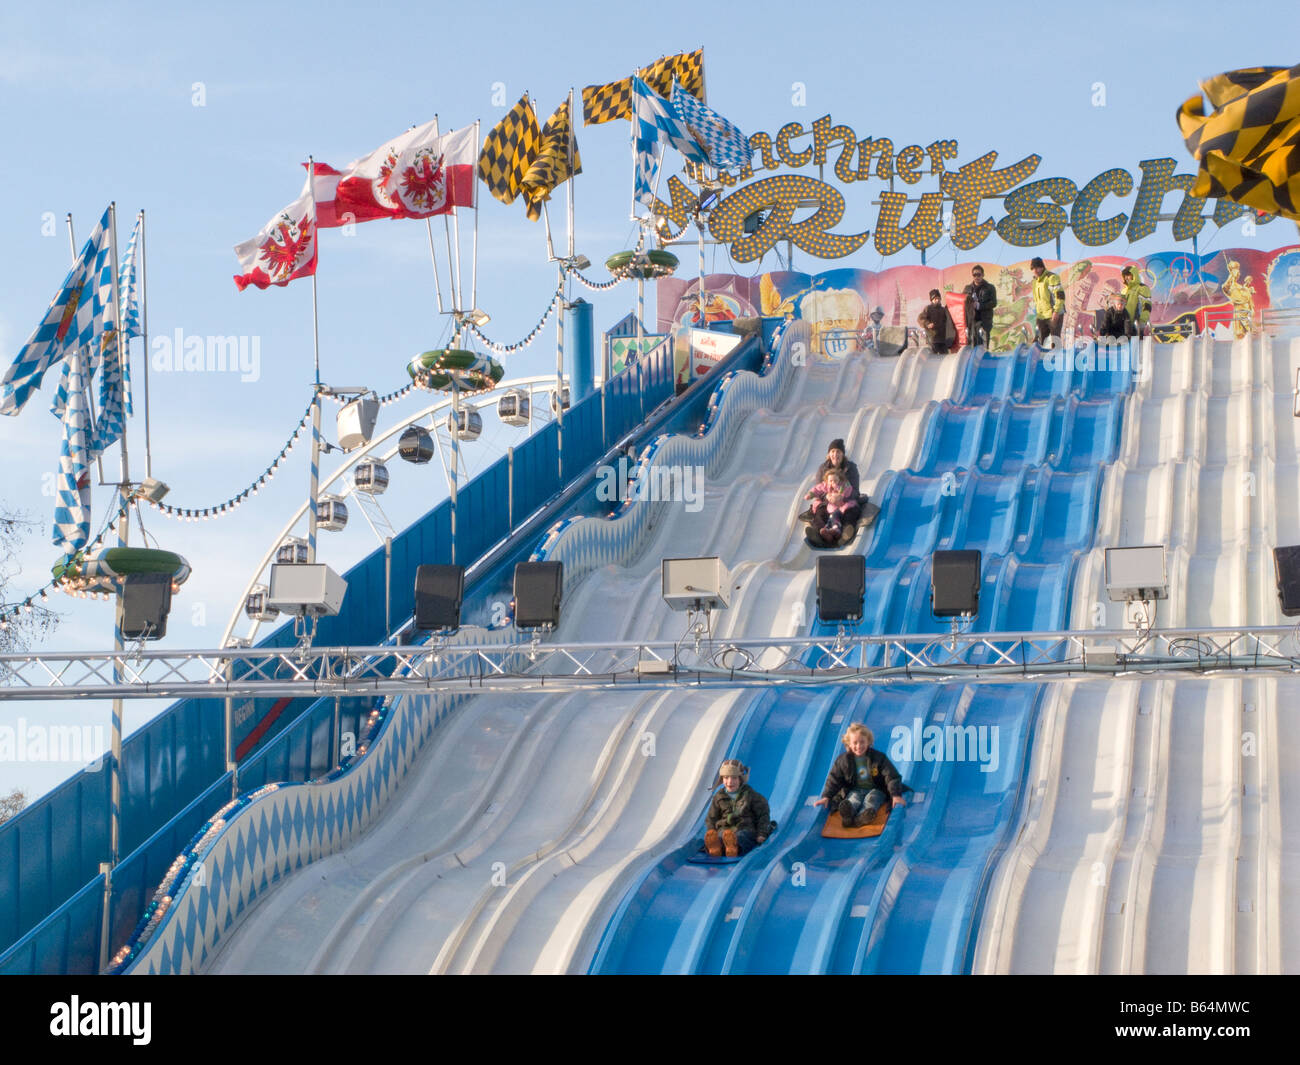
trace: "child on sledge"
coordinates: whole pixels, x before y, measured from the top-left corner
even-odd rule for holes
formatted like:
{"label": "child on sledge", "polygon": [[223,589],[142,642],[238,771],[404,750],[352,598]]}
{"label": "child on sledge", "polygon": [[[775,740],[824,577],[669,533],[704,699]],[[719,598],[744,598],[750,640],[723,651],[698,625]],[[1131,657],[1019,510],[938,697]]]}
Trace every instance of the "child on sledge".
{"label": "child on sledge", "polygon": [[861,509],[853,487],[845,474],[832,467],[824,473],[824,479],[809,492],[805,498],[814,501],[811,508],[813,526],[819,529],[823,541],[834,542],[841,537],[845,523]]}
{"label": "child on sledge", "polygon": [[706,819],[705,849],[711,857],[740,857],[764,842],[773,830],[767,799],[747,784],[749,769],[738,760],[730,759],[722,763],[715,781],[715,790]]}
{"label": "child on sledge", "polygon": [[874,735],[868,727],[860,723],[852,723],[842,738],[846,750],[837,757],[830,770],[821,796],[813,805],[826,806],[836,802],[845,828],[854,828],[869,824],[887,800],[895,807],[904,806],[902,777],[886,755],[873,748]]}

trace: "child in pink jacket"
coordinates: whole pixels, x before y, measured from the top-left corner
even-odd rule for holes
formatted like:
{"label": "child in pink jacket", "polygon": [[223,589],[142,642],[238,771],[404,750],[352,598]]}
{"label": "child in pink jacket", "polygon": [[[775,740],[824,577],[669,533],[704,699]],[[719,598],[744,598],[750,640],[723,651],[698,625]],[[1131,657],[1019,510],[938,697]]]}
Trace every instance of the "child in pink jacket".
{"label": "child in pink jacket", "polygon": [[835,468],[827,471],[824,480],[813,488],[804,498],[813,500],[812,510],[815,515],[824,508],[826,520],[820,531],[823,539],[829,542],[839,539],[842,532],[845,513],[857,505],[856,494],[846,476]]}

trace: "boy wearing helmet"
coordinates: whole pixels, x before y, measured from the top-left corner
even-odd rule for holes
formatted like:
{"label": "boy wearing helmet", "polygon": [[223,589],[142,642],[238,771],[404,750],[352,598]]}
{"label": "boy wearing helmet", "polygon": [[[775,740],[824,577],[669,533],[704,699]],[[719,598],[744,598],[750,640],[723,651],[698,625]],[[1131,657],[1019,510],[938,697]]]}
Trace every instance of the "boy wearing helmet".
{"label": "boy wearing helmet", "polygon": [[747,784],[748,768],[735,758],[723,762],[719,770],[714,793],[706,819],[705,849],[711,857],[739,857],[765,841],[771,833],[772,826],[768,801]]}

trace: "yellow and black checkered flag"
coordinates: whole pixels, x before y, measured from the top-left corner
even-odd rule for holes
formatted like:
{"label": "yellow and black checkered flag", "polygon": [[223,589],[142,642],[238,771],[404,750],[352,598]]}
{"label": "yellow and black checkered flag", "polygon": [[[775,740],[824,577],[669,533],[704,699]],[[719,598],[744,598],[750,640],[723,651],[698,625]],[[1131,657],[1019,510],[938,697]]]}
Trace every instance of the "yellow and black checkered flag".
{"label": "yellow and black checkered flag", "polygon": [[540,136],[537,120],[526,93],[514,108],[487,134],[478,162],[478,175],[487,186],[492,196],[507,204],[512,203],[521,191],[524,177],[539,148]]}
{"label": "yellow and black checkered flag", "polygon": [[542,204],[553,190],[566,180],[581,172],[581,162],[573,132],[569,103],[567,99],[552,114],[541,131],[541,143],[537,154],[522,180],[522,190],[526,204],[526,212],[529,219],[535,221],[541,216]]}
{"label": "yellow and black checkered flag", "polygon": [[1289,68],[1273,67],[1251,68],[1220,74],[1201,83],[1214,111],[1206,117],[1200,95],[1189,98],[1178,111],[1178,122],[1189,151],[1200,163],[1200,173],[1190,192],[1191,196],[1219,198],[1300,221],[1300,64]]}
{"label": "yellow and black checkered flag", "polygon": [[664,91],[660,91],[653,83],[647,82],[665,97],[671,96],[672,84],[674,77],[684,90],[703,102],[705,101],[705,91],[702,48],[694,52],[680,54],[669,58],[670,70],[664,84]]}
{"label": "yellow and black checkered flag", "polygon": [[[704,101],[703,49],[692,52],[662,58],[636,73],[656,92],[665,97],[670,95],[674,77],[680,82],[685,90]],[[630,77],[603,85],[583,88],[584,125],[592,125],[619,118],[630,118],[632,113],[632,85]]]}
{"label": "yellow and black checkered flag", "polygon": [[618,81],[598,86],[586,86],[582,92],[585,125],[597,124],[619,118],[629,117],[631,113],[632,89],[630,77]]}

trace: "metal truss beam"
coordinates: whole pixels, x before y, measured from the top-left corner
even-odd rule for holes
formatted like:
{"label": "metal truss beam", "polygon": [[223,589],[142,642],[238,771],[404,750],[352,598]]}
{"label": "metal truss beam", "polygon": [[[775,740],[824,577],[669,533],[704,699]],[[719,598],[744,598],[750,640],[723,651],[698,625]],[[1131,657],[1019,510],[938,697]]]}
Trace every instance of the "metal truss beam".
{"label": "metal truss beam", "polygon": [[1300,634],[1295,627],[1280,627],[1032,633],[709,639],[601,644],[509,643],[482,644],[433,642],[421,645],[353,648],[161,650],[139,648],[121,653],[0,654],[0,700],[123,698],[360,696],[410,694],[426,691],[508,691],[605,690],[635,685],[643,688],[801,686],[841,683],[976,683],[1145,677],[1157,673],[1200,675],[1228,673],[1300,673]]}

